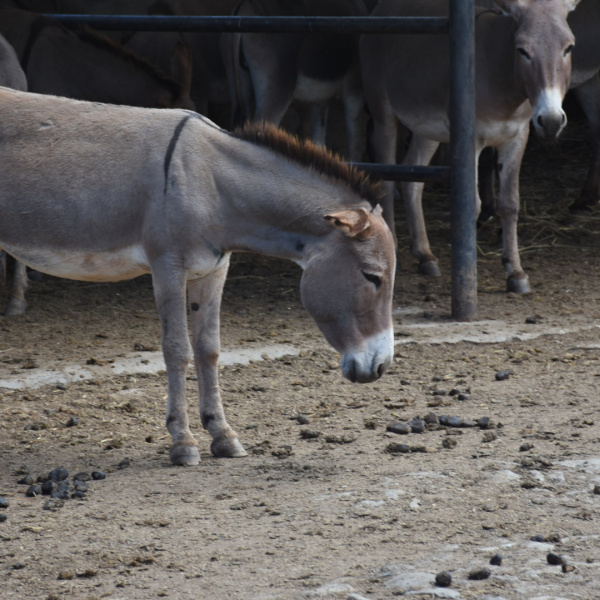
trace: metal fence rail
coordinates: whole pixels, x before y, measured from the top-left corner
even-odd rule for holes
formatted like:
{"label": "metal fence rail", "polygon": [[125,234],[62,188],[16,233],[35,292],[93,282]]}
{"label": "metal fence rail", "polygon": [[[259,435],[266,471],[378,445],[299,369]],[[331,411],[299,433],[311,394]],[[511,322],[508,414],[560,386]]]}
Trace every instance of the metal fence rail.
{"label": "metal fence rail", "polygon": [[474,0],[450,0],[450,17],[267,17],[124,15],[46,15],[68,26],[88,25],[97,29],[119,31],[242,32],[290,33],[294,32],[362,34],[450,34],[451,81],[450,98],[451,168],[355,163],[357,167],[384,179],[400,181],[451,181],[452,263],[452,315],[455,320],[475,320],[477,313],[476,221],[476,180],[474,96]]}

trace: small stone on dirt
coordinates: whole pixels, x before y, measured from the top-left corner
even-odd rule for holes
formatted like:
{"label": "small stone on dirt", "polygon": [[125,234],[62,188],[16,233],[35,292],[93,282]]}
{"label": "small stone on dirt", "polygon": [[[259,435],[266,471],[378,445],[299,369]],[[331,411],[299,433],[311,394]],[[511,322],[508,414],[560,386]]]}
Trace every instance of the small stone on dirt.
{"label": "small stone on dirt", "polygon": [[440,424],[449,427],[463,428],[474,427],[475,423],[472,421],[464,419],[460,417],[448,415],[442,415],[439,419]]}
{"label": "small stone on dirt", "polygon": [[469,572],[468,579],[473,580],[484,580],[489,578],[491,574],[490,568],[485,567],[481,567],[483,568],[478,568],[474,569]]}
{"label": "small stone on dirt", "polygon": [[482,437],[482,442],[485,443],[489,443],[495,441],[497,438],[497,433],[494,431],[485,431]]}
{"label": "small stone on dirt", "polygon": [[64,506],[64,501],[61,499],[55,498],[51,498],[45,502],[43,506],[45,510],[53,511],[57,511],[58,510]]}
{"label": "small stone on dirt", "polygon": [[521,452],[525,452],[530,450],[534,448],[534,445],[530,443],[524,443],[519,447],[519,451]]}
{"label": "small stone on dirt", "polygon": [[34,484],[33,483],[33,479],[31,475],[27,475],[16,482],[19,484],[28,485]]}
{"label": "small stone on dirt", "polygon": [[9,500],[3,497],[0,497],[0,507],[1,509],[8,508],[10,504]]}
{"label": "small stone on dirt", "polygon": [[30,470],[27,466],[23,465],[21,466],[14,471],[15,475],[28,475],[30,474]]}
{"label": "small stone on dirt", "polygon": [[452,582],[452,576],[448,571],[444,571],[437,574],[435,578],[435,584],[440,587],[449,587]]}
{"label": "small stone on dirt", "polygon": [[442,447],[446,449],[452,449],[456,447],[457,446],[457,442],[456,438],[451,437],[447,437],[442,440]]}
{"label": "small stone on dirt", "polygon": [[7,515],[4,513],[0,513],[0,523],[3,522],[5,522],[7,519]]}
{"label": "small stone on dirt", "polygon": [[426,424],[431,425],[437,425],[439,424],[439,420],[436,414],[432,412],[430,412],[423,419]]}
{"label": "small stone on dirt", "polygon": [[577,568],[572,565],[568,565],[567,563],[563,563],[562,566],[562,572],[565,573],[572,572],[576,570],[576,569]]}
{"label": "small stone on dirt", "polygon": [[79,422],[77,417],[70,417],[66,424],[66,427],[71,427],[76,426],[80,423]]}
{"label": "small stone on dirt", "polygon": [[106,474],[104,472],[100,471],[93,471],[91,474],[91,478],[94,480],[102,480],[106,478]]}
{"label": "small stone on dirt", "polygon": [[119,462],[117,466],[121,469],[129,467],[131,465],[131,461],[128,457]]}
{"label": "small stone on dirt", "polygon": [[497,566],[501,566],[502,564],[502,556],[499,554],[495,554],[497,555],[492,556],[490,560],[490,565]]}
{"label": "small stone on dirt", "polygon": [[295,418],[295,419],[298,423],[302,425],[306,425],[310,423],[310,421],[308,417],[306,415],[302,414],[298,414]]}
{"label": "small stone on dirt", "polygon": [[302,429],[300,432],[300,435],[302,439],[315,439],[321,436],[321,432],[317,430]]}
{"label": "small stone on dirt", "polygon": [[74,577],[74,573],[67,571],[61,571],[56,579],[61,580],[72,580]]}

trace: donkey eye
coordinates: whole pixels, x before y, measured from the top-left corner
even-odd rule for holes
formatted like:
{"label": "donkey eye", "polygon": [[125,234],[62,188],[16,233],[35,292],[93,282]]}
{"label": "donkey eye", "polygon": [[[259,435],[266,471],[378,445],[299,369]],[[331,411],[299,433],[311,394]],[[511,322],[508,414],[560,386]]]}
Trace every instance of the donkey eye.
{"label": "donkey eye", "polygon": [[362,274],[366,280],[375,285],[375,288],[378,289],[381,287],[382,281],[381,277],[377,275],[370,273],[362,271]]}
{"label": "donkey eye", "polygon": [[574,45],[572,44],[565,49],[564,54],[565,57],[569,55],[572,51],[574,47]]}
{"label": "donkey eye", "polygon": [[526,50],[522,48],[518,48],[517,50],[521,56],[522,56],[527,60],[531,60],[531,56],[530,55]]}

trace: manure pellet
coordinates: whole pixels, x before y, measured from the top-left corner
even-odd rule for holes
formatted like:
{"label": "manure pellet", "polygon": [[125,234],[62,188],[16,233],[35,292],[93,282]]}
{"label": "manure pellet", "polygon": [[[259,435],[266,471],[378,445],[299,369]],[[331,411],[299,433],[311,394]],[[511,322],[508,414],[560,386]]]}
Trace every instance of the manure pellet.
{"label": "manure pellet", "polygon": [[542,543],[546,541],[543,535],[539,534],[536,534],[530,538],[531,540],[532,541]]}
{"label": "manure pellet", "polygon": [[85,472],[79,472],[73,476],[73,480],[77,480],[83,482],[89,481],[91,478],[90,474]]}
{"label": "manure pellet", "polygon": [[42,494],[41,486],[37,484],[36,484],[29,486],[29,487],[26,492],[26,496],[29,497],[34,497],[38,496]]}
{"label": "manure pellet", "polygon": [[310,423],[310,419],[305,415],[304,414],[300,414],[296,416],[296,420],[299,424],[304,425],[306,425]]}
{"label": "manure pellet", "polygon": [[31,485],[34,483],[33,479],[31,475],[26,475],[26,476],[22,478],[17,481],[18,484],[27,485]]}
{"label": "manure pellet", "polygon": [[73,482],[73,486],[76,492],[77,491],[87,492],[90,489],[86,483],[76,480]]}
{"label": "manure pellet", "polygon": [[65,480],[70,476],[67,469],[63,467],[59,467],[61,468],[54,469],[49,473],[47,479],[57,482]]}
{"label": "manure pellet", "polygon": [[0,497],[0,509],[4,509],[9,507],[10,503],[9,500],[3,497]]}
{"label": "manure pellet", "polygon": [[484,430],[492,428],[493,424],[493,423],[489,417],[483,417],[481,418],[480,418],[475,421],[477,425],[480,429],[484,429]]}
{"label": "manure pellet", "polygon": [[43,495],[50,495],[56,488],[56,482],[50,479],[46,481],[41,485],[41,491]]}
{"label": "manure pellet", "polygon": [[435,584],[440,587],[449,587],[452,582],[452,576],[448,571],[444,571],[437,574],[435,578]]}
{"label": "manure pellet", "polygon": [[491,574],[490,568],[484,567],[482,568],[478,568],[471,570],[468,576],[468,579],[473,580],[484,580],[489,578]]}
{"label": "manure pellet", "polygon": [[3,522],[5,522],[7,519],[7,515],[4,513],[0,513],[0,523]]}
{"label": "manure pellet", "polygon": [[54,499],[66,500],[69,499],[69,492],[68,488],[59,488],[51,492],[50,497]]}
{"label": "manure pellet", "polygon": [[439,420],[437,416],[434,412],[429,412],[424,418],[425,423],[429,425],[435,425],[439,424]]}
{"label": "manure pellet", "polygon": [[77,490],[71,494],[71,498],[76,499],[85,499],[86,497],[86,492],[81,490]]}
{"label": "manure pellet", "polygon": [[411,449],[408,444],[398,443],[391,443],[386,447],[385,452],[392,454],[406,453],[410,453]]}
{"label": "manure pellet", "polygon": [[411,432],[411,428],[409,424],[398,421],[394,421],[396,422],[391,423],[386,427],[386,431],[397,434],[402,435],[406,435]]}
{"label": "manure pellet", "polygon": [[106,478],[106,474],[104,472],[100,471],[93,471],[91,474],[92,479],[95,480],[102,480]]}
{"label": "manure pellet", "polygon": [[469,395],[464,393],[460,393],[457,397],[457,400],[461,401],[465,401],[469,399]]}
{"label": "manure pellet", "polygon": [[490,565],[497,566],[501,566],[503,558],[500,554],[495,554],[497,555],[492,556],[490,560]]}
{"label": "manure pellet", "polygon": [[425,428],[425,422],[421,419],[416,418],[409,421],[409,425],[411,429],[412,433],[420,434],[424,432]]}
{"label": "manure pellet", "polygon": [[565,561],[563,557],[554,553],[548,553],[547,558],[547,560],[548,564],[553,565],[561,565],[565,564]]}
{"label": "manure pellet", "polygon": [[510,370],[506,369],[507,370],[503,370],[496,372],[495,377],[496,381],[503,381],[509,379],[510,375]]}
{"label": "manure pellet", "polygon": [[534,448],[534,445],[530,443],[524,443],[519,447],[519,451],[521,452],[525,452],[530,450]]}

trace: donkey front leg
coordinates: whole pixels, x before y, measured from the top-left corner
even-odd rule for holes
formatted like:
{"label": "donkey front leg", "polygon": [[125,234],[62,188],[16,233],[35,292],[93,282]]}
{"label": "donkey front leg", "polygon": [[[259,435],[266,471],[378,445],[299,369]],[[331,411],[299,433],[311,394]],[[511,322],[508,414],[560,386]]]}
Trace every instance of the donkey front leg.
{"label": "donkey front leg", "polygon": [[162,348],[167,371],[168,391],[166,426],[172,438],[172,445],[170,449],[170,458],[174,465],[196,465],[201,461],[196,441],[190,432],[186,396],[186,377],[191,354],[187,325],[185,289],[185,275],[183,270],[165,262],[159,266],[153,266],[153,280],[154,292],[162,329]]}
{"label": "donkey front leg", "polygon": [[527,123],[518,135],[498,148],[499,190],[498,194],[497,211],[501,221],[503,241],[503,249],[502,260],[508,274],[507,285],[507,291],[519,294],[526,294],[531,292],[528,277],[522,269],[519,253],[517,229],[519,206],[519,175],[521,163],[529,133],[529,124]]}
{"label": "donkey front leg", "polygon": [[224,265],[212,273],[202,278],[188,282],[188,290],[193,336],[193,347],[198,380],[200,413],[202,424],[212,437],[211,451],[215,457],[241,457],[247,455],[235,432],[229,425],[226,420],[220,396],[218,372],[218,362],[220,350],[220,307],[223,288],[227,273],[229,260],[227,258]]}
{"label": "donkey front leg", "polygon": [[[422,205],[423,183],[413,182],[406,182],[401,185],[411,245],[412,254],[419,260],[419,272],[428,276],[437,277],[441,275],[437,259],[430,249],[424,218]],[[439,146],[439,142],[433,141],[413,133],[411,141],[403,163],[409,165],[428,165]]]}

